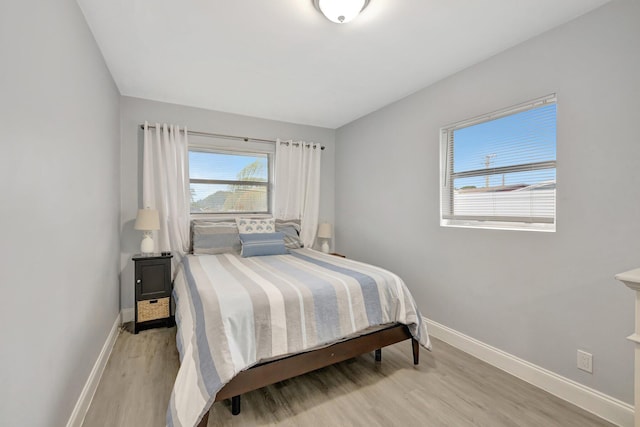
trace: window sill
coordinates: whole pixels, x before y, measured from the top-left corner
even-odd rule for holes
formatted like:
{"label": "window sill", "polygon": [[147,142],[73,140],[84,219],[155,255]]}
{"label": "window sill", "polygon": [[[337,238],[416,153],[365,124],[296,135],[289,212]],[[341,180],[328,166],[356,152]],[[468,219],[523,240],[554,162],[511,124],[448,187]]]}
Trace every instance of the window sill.
{"label": "window sill", "polygon": [[465,228],[500,230],[527,231],[546,232],[556,232],[556,227],[555,223],[551,224],[536,224],[512,222],[486,221],[458,220],[445,219],[441,219],[440,225],[444,227]]}

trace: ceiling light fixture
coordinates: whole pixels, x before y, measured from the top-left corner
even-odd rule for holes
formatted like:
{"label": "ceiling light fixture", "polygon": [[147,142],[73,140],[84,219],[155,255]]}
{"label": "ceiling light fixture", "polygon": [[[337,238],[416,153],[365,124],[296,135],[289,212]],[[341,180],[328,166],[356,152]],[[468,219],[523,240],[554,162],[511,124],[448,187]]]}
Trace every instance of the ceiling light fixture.
{"label": "ceiling light fixture", "polygon": [[366,8],[370,1],[371,0],[312,0],[315,7],[328,19],[333,22],[340,24],[347,23],[356,17],[360,12]]}

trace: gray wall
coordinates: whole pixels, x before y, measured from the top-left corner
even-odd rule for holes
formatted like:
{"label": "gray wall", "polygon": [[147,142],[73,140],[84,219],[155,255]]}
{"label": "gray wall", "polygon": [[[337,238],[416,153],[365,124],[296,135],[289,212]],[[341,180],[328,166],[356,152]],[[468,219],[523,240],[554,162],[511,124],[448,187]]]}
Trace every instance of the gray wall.
{"label": "gray wall", "polygon": [[[151,123],[166,123],[184,126],[191,130],[197,131],[271,139],[279,138],[310,141],[322,143],[326,148],[323,152],[321,176],[320,221],[334,222],[335,130],[256,118],[129,97],[121,97],[121,155],[122,159],[121,182],[121,305],[122,309],[133,309],[133,264],[130,259],[132,254],[139,252],[142,233],[133,229],[136,214],[142,203],[142,132],[138,126],[146,120]],[[198,142],[206,141],[206,138],[197,138]],[[190,141],[194,142],[196,138],[191,137]]]}
{"label": "gray wall", "polygon": [[[632,332],[634,323],[634,295],[613,277],[615,273],[640,266],[640,171],[637,166],[640,155],[638,124],[640,105],[640,1],[626,0],[615,2],[476,65],[337,130],[336,139],[336,248],[350,257],[386,266],[404,277],[425,316],[493,346],[624,401],[633,403],[633,345],[624,338]],[[558,96],[557,197],[557,233],[444,228],[439,226],[439,127],[555,92]],[[594,354],[594,375],[576,370],[576,351],[579,347]]]}
{"label": "gray wall", "polygon": [[78,6],[74,0],[10,0],[0,2],[0,154],[0,264],[2,295],[0,320],[0,426],[60,426],[65,425],[106,339],[119,314],[118,264],[119,260],[119,94]]}

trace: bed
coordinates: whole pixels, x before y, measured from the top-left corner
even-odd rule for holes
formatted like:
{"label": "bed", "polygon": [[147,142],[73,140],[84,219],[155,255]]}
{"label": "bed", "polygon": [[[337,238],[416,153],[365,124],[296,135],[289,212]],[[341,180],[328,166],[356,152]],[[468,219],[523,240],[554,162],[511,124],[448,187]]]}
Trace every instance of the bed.
{"label": "bed", "polygon": [[374,350],[379,361],[381,348],[405,340],[411,340],[415,364],[418,363],[419,345],[431,348],[426,327],[411,295],[399,277],[381,268],[308,249],[287,249],[287,254],[244,257],[233,251],[224,253],[186,256],[178,267],[174,285],[174,298],[176,306],[177,342],[181,362],[167,412],[167,426],[206,426],[210,406],[217,401],[232,399],[232,413],[240,412],[240,394]]}

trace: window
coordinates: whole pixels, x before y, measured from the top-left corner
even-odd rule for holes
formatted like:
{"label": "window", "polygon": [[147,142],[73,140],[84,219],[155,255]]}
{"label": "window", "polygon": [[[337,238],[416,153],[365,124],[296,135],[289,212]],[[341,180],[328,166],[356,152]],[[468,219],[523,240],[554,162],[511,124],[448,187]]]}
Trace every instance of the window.
{"label": "window", "polygon": [[191,200],[191,213],[270,213],[270,175],[270,155],[266,153],[248,153],[200,150],[196,149],[189,149],[189,169]]}
{"label": "window", "polygon": [[441,225],[467,227],[555,231],[556,189],[556,95],[549,96],[501,111],[458,123],[442,129],[441,136],[442,170],[441,177]]}

